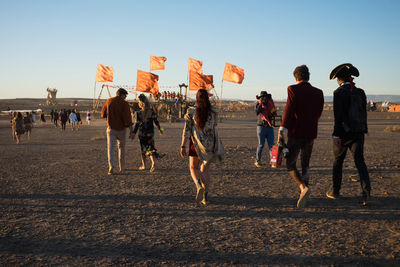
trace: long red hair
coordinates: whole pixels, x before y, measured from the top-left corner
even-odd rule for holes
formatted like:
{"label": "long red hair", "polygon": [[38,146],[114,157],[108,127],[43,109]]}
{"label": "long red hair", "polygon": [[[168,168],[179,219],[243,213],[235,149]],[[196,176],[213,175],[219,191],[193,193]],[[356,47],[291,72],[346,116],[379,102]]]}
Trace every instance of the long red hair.
{"label": "long red hair", "polygon": [[209,100],[208,92],[204,89],[199,89],[196,95],[196,111],[195,120],[196,124],[199,129],[203,130],[209,115],[211,111],[211,104]]}

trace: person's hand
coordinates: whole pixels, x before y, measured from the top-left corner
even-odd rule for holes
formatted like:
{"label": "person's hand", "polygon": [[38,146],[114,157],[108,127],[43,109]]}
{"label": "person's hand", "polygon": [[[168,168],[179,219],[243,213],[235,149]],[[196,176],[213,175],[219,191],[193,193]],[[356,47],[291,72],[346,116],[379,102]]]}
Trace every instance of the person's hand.
{"label": "person's hand", "polygon": [[341,139],[339,138],[333,138],[334,144],[339,147],[341,147]]}
{"label": "person's hand", "polygon": [[180,150],[180,156],[183,158],[185,158],[187,154],[186,152],[186,148],[185,147],[181,147]]}

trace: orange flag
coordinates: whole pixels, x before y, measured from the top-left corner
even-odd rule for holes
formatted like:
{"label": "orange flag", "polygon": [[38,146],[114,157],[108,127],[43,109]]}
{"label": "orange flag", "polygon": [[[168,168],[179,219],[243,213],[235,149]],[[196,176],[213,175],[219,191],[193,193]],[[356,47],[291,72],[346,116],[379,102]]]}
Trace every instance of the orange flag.
{"label": "orange flag", "polygon": [[192,71],[197,72],[201,74],[203,73],[202,68],[202,63],[203,65],[202,61],[199,61],[189,57],[188,69],[189,73]]}
{"label": "orange flag", "polygon": [[150,70],[164,70],[165,68],[165,63],[167,59],[168,58],[164,57],[150,56]]}
{"label": "orange flag", "polygon": [[189,83],[189,90],[196,91],[200,89],[204,89],[209,90],[213,85],[213,75],[204,75],[194,71],[192,71],[190,72]]}
{"label": "orange flag", "polygon": [[113,82],[113,68],[108,66],[104,66],[100,64],[98,64],[97,67],[96,82]]}
{"label": "orange flag", "polygon": [[137,74],[137,78],[136,91],[145,92],[147,92],[153,94],[153,95],[158,94],[159,90],[158,82],[159,76],[149,72],[145,72],[140,70],[138,70]]}
{"label": "orange flag", "polygon": [[242,69],[236,66],[229,63],[226,63],[223,76],[223,80],[235,83],[241,84],[244,78],[244,69]]}

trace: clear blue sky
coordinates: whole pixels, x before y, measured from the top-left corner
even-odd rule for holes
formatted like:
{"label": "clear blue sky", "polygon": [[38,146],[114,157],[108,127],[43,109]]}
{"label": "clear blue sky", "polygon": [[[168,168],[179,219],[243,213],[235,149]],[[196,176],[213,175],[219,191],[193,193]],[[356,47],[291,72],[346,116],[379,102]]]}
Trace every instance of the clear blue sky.
{"label": "clear blue sky", "polygon": [[267,90],[276,99],[285,99],[287,86],[294,83],[292,72],[295,67],[302,64],[308,65],[311,73],[310,83],[324,90],[324,95],[330,95],[337,86],[336,81],[328,81],[328,75],[332,68],[341,63],[352,62],[360,71],[360,76],[354,81],[369,94],[400,94],[398,78],[400,71],[400,1],[377,0],[295,1],[235,1],[193,1],[189,0],[175,1],[60,1],[0,0],[1,11],[0,20],[1,37],[0,46],[0,99],[25,97],[46,98],[46,87],[54,87],[59,90],[58,97],[92,97],[97,63],[114,67],[114,84],[136,85],[136,69],[148,71],[150,55],[167,57],[166,70],[154,72],[160,76],[159,86],[172,86],[186,81],[188,56],[203,61],[203,73],[214,75],[214,82],[219,95],[225,61],[245,69],[245,79],[242,85],[223,82],[223,98],[253,99],[262,90]]}

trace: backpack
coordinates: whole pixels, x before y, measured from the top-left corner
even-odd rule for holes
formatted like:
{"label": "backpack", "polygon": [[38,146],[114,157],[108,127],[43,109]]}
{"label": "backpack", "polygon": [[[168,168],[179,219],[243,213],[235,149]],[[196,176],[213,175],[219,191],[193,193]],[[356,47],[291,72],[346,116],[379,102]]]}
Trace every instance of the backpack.
{"label": "backpack", "polygon": [[351,93],[350,91],[350,99],[348,113],[348,122],[345,128],[346,132],[359,133],[364,133],[368,130],[366,129],[367,121],[366,105],[362,90],[355,87]]}

